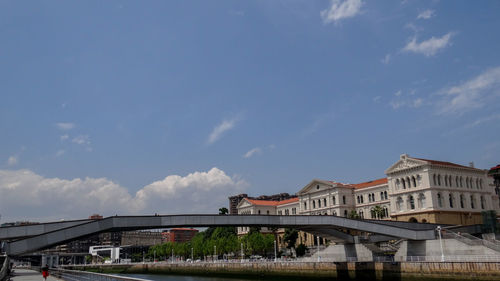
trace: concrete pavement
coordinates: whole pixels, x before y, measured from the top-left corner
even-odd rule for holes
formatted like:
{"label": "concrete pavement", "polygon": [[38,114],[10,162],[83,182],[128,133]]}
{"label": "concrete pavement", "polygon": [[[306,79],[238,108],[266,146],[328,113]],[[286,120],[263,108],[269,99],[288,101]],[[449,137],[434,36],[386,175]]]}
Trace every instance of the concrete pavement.
{"label": "concrete pavement", "polygon": [[[42,281],[44,280],[41,273],[33,270],[23,269],[14,269],[14,276],[9,280],[14,281]],[[63,280],[50,276],[47,279],[47,281],[57,281]]]}

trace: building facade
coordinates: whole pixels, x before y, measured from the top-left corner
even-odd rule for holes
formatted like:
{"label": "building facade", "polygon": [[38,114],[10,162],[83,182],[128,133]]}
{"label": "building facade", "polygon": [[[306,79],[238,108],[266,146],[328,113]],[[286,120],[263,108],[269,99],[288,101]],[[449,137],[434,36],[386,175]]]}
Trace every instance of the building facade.
{"label": "building facade", "polygon": [[163,241],[166,242],[181,243],[191,241],[194,236],[199,232],[197,229],[189,228],[172,228],[172,229],[165,231],[163,231],[161,235],[162,235]]}
{"label": "building facade", "polygon": [[[279,201],[243,199],[236,207],[238,214],[293,215],[330,215],[364,219],[375,219],[430,223],[457,224],[466,225],[482,223],[481,212],[491,210],[500,213],[500,188],[494,185],[494,178],[500,184],[500,167],[494,167],[489,171],[476,168],[472,165],[466,166],[449,162],[415,158],[403,153],[400,159],[385,171],[387,177],[357,184],[349,184],[317,179],[313,180],[297,192],[297,198]],[[306,241],[310,245],[316,242],[313,235],[301,234],[300,239]],[[238,227],[238,234],[242,235],[248,232],[249,227]],[[262,232],[272,232],[266,228]]]}

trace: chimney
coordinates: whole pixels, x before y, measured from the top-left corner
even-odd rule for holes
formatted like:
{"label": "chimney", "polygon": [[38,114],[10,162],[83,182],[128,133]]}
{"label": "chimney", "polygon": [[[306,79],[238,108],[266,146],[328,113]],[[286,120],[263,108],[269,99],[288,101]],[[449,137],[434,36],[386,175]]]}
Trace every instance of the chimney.
{"label": "chimney", "polygon": [[475,162],[469,162],[469,167],[474,168],[475,168],[474,163]]}

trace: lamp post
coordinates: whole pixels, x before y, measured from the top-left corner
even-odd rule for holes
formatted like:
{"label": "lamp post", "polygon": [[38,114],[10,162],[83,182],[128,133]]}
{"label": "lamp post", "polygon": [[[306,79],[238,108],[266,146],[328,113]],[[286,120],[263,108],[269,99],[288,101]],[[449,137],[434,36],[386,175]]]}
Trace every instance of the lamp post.
{"label": "lamp post", "polygon": [[441,226],[437,226],[436,230],[437,230],[439,238],[440,243],[441,255],[441,262],[444,262],[445,260],[443,248],[442,241],[441,230]]}
{"label": "lamp post", "polygon": [[241,262],[243,262],[244,256],[243,243],[241,243]]}
{"label": "lamp post", "polygon": [[214,264],[217,258],[216,244],[215,246],[214,244]]}
{"label": "lamp post", "polygon": [[143,263],[145,263],[145,255],[144,251],[142,252],[143,256]]}
{"label": "lamp post", "polygon": [[175,262],[174,261],[174,251],[172,248],[171,259],[172,260],[171,263]]}
{"label": "lamp post", "polygon": [[274,262],[278,261],[277,260],[277,244],[275,239],[274,241]]}
{"label": "lamp post", "polygon": [[156,250],[154,250],[154,259],[153,261],[155,264],[156,260]]}
{"label": "lamp post", "polygon": [[320,255],[319,251],[320,253],[320,239],[318,235],[317,238],[317,248],[318,260],[316,261],[320,262],[321,258]]}
{"label": "lamp post", "polygon": [[192,246],[191,251],[191,263],[195,262],[194,261],[193,248]]}

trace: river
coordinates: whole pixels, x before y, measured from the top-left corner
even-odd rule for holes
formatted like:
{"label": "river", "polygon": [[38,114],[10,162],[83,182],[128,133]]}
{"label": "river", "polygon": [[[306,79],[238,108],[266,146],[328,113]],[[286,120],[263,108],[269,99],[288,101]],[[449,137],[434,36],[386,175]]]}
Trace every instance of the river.
{"label": "river", "polygon": [[[122,276],[132,277],[145,279],[149,280],[160,281],[240,281],[259,280],[257,279],[243,279],[233,278],[211,277],[191,276],[169,275],[163,275],[141,274],[119,274]],[[270,279],[265,279],[268,280],[272,280]]]}

